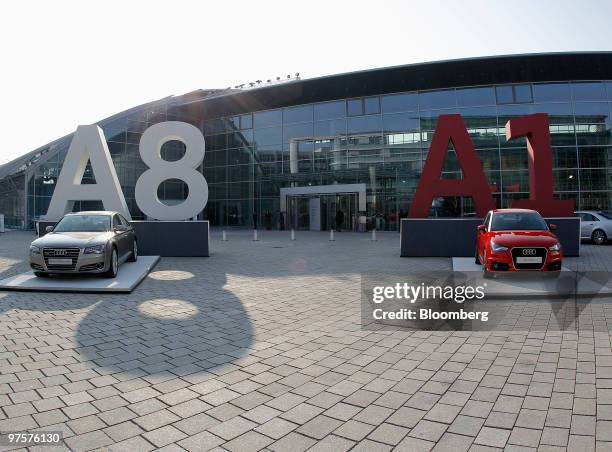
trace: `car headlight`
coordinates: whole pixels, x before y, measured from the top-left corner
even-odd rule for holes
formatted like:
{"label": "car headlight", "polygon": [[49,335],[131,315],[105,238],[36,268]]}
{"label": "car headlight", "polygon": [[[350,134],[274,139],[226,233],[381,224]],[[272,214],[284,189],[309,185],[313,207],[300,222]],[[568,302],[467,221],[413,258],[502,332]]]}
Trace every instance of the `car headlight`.
{"label": "car headlight", "polygon": [[105,244],[100,244],[102,245],[98,245],[87,247],[84,250],[84,254],[103,254],[105,250]]}
{"label": "car headlight", "polygon": [[40,248],[38,246],[34,245],[30,245],[30,254],[35,255],[39,255],[41,252]]}
{"label": "car headlight", "polygon": [[552,251],[557,252],[561,250],[561,247],[559,243],[557,243],[554,245],[549,247],[549,250]]}
{"label": "car headlight", "polygon": [[504,252],[508,250],[508,248],[504,246],[496,244],[494,241],[492,241],[490,242],[491,250],[494,252]]}

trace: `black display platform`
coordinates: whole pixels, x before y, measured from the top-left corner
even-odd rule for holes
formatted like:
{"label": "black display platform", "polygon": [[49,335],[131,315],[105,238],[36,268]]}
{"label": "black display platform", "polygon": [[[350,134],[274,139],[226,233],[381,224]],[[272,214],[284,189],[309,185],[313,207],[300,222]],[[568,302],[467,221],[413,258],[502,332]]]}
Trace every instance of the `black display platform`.
{"label": "black display platform", "polygon": [[[474,257],[477,226],[482,223],[482,219],[474,218],[429,218],[425,219],[402,219],[400,233],[401,257]],[[580,219],[576,217],[566,217],[564,218],[545,218],[547,222],[557,225],[555,233],[560,240],[563,248],[564,256],[580,256]]]}
{"label": "black display platform", "polygon": [[[163,257],[210,257],[209,221],[130,221],[135,228],[138,241],[139,255],[157,255]],[[55,222],[41,220],[36,223],[39,236],[45,235],[46,226],[53,226]]]}

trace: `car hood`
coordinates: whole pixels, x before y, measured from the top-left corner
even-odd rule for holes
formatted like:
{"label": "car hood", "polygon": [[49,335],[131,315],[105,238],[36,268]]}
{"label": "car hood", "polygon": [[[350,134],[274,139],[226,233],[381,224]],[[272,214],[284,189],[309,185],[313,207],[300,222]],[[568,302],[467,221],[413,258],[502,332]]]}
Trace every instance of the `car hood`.
{"label": "car hood", "polygon": [[555,235],[548,231],[498,231],[494,232],[491,232],[491,240],[494,240],[496,244],[508,247],[525,246],[542,246],[546,247],[551,246],[559,242],[558,238]]}
{"label": "car hood", "polygon": [[104,243],[113,236],[113,232],[50,232],[44,236],[33,241],[32,244],[39,247],[78,247],[82,248],[87,246],[91,246],[97,244]]}

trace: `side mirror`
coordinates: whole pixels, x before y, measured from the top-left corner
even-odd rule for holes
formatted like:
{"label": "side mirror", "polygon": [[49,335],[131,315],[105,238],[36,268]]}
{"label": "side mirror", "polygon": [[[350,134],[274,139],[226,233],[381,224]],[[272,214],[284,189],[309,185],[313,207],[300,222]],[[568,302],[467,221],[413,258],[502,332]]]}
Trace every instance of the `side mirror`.
{"label": "side mirror", "polygon": [[485,225],[481,224],[477,226],[477,230],[480,234],[481,233],[485,232]]}
{"label": "side mirror", "polygon": [[45,227],[45,232],[48,233],[52,232],[54,228],[54,226],[50,226],[50,225]]}
{"label": "side mirror", "polygon": [[114,231],[117,232],[124,232],[128,230],[128,227],[124,225],[118,225],[114,227]]}
{"label": "side mirror", "polygon": [[556,224],[551,224],[553,223],[549,224],[549,227],[550,231],[556,231],[557,229],[557,228]]}

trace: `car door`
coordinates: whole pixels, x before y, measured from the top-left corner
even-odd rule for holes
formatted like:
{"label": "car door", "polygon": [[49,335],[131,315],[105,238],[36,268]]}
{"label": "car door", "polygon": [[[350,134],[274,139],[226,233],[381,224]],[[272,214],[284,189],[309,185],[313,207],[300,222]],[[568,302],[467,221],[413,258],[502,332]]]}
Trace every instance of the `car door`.
{"label": "car door", "polygon": [[126,252],[126,241],[127,231],[118,229],[122,226],[121,221],[118,215],[114,214],[112,218],[112,226],[115,233],[115,242],[117,246],[119,259],[121,259],[125,256]]}
{"label": "car door", "polygon": [[488,212],[483,221],[484,228],[486,229],[482,232],[477,234],[477,251],[479,258],[483,257],[487,234],[486,234],[488,230],[491,217],[492,213]]}
{"label": "car door", "polygon": [[132,252],[135,238],[135,232],[133,226],[129,222],[129,221],[119,214],[119,218],[121,222],[127,229],[127,231],[125,235],[126,251],[128,254]]}
{"label": "car door", "polygon": [[590,238],[595,226],[596,218],[591,214],[583,212],[579,214],[581,218],[581,238]]}

